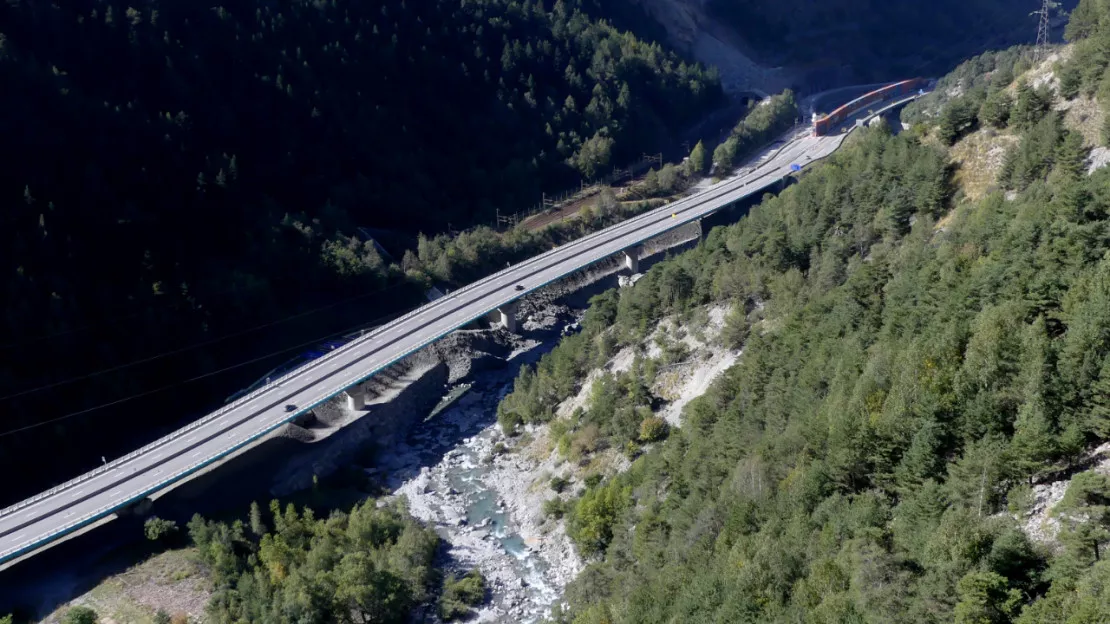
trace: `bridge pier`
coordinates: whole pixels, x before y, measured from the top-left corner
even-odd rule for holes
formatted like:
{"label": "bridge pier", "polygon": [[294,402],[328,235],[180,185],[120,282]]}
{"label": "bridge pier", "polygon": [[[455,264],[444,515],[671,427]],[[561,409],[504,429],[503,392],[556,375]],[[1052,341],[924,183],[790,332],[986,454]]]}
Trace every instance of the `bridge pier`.
{"label": "bridge pier", "polygon": [[517,324],[516,315],[517,307],[514,302],[505,306],[499,307],[497,311],[500,317],[500,324],[508,331],[515,334],[517,330]]}
{"label": "bridge pier", "polygon": [[633,274],[639,273],[639,250],[636,246],[623,251],[623,262],[625,267]]}
{"label": "bridge pier", "polygon": [[351,411],[360,411],[365,409],[366,392],[361,383],[345,390],[347,408]]}

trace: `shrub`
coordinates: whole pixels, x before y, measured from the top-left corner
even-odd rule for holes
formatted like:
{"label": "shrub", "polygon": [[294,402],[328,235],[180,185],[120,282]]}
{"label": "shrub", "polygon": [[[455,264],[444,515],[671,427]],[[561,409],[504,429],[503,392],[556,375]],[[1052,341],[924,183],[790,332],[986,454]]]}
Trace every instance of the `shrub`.
{"label": "shrub", "polygon": [[98,614],[92,609],[85,606],[74,606],[68,610],[62,620],[63,624],[96,624],[98,620]]}
{"label": "shrub", "polygon": [[625,445],[623,451],[626,457],[631,460],[637,458],[642,453],[642,449],[639,444],[630,440]]}
{"label": "shrub", "polygon": [[504,434],[509,435],[515,435],[518,433],[517,428],[523,424],[523,418],[517,413],[499,409],[498,412],[498,421]]}
{"label": "shrub", "polygon": [[553,498],[545,501],[542,506],[543,514],[548,517],[559,519],[563,517],[567,510],[567,505],[560,498]]}
{"label": "shrub", "polygon": [[587,476],[584,480],[584,484],[589,488],[595,487],[600,484],[603,478],[601,474],[597,473],[594,473]]}
{"label": "shrub", "polygon": [[165,610],[159,609],[154,616],[153,619],[154,624],[172,624],[172,618]]}
{"label": "shrub", "polygon": [[440,602],[440,611],[443,619],[449,621],[463,617],[469,613],[470,607],[478,605],[485,600],[486,588],[485,579],[476,568],[464,576],[457,579],[453,576],[449,576],[444,583],[444,589]]}
{"label": "shrub", "polygon": [[564,434],[558,438],[557,451],[561,457],[566,458],[569,456],[572,438],[571,434]]}
{"label": "shrub", "polygon": [[144,532],[148,540],[153,541],[163,541],[173,536],[177,533],[178,529],[176,522],[159,518],[155,516],[148,519],[144,525]]}
{"label": "shrub", "polygon": [[605,486],[590,489],[578,500],[571,511],[567,529],[570,536],[588,557],[604,551],[613,536],[612,530],[618,519],[631,502],[631,487],[622,487],[614,481]]}
{"label": "shrub", "polygon": [[594,424],[590,424],[574,435],[570,445],[569,458],[574,461],[581,459],[603,448],[602,435],[598,426]]}
{"label": "shrub", "polygon": [[647,443],[658,441],[663,439],[668,435],[669,427],[665,420],[659,417],[653,416],[641,420],[640,429],[640,441]]}
{"label": "shrub", "polygon": [[560,476],[556,476],[551,479],[549,483],[551,489],[558,493],[563,492],[569,484],[569,481],[565,478]]}

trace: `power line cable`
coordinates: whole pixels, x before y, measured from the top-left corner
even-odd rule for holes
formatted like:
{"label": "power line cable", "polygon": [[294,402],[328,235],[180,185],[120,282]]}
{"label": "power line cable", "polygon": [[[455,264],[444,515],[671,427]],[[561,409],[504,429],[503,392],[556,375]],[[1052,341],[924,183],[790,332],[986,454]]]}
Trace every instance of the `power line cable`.
{"label": "power line cable", "polygon": [[[317,344],[322,341],[338,336],[344,335],[358,329],[372,329],[378,325],[368,327],[364,322],[278,351],[276,351],[184,380],[97,405],[64,415],[6,431],[0,433],[0,437],[5,437],[79,416],[95,411],[166,391],[274,357],[286,353]],[[375,318],[372,323],[389,318],[393,315]],[[416,309],[421,306],[417,306],[409,309],[406,313]]]}

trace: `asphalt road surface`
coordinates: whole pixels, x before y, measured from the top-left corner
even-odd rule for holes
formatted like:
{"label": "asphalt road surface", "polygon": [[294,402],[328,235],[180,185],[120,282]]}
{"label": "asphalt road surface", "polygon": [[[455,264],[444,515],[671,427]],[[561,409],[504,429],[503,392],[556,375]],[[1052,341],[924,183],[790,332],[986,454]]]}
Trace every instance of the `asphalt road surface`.
{"label": "asphalt road surface", "polygon": [[802,166],[827,156],[837,148],[846,136],[812,137],[805,131],[794,135],[776,152],[742,170],[740,175],[702,192],[566,244],[458,290],[389,323],[197,421],[125,457],[0,512],[0,564],[6,563],[98,520],[177,481],[265,435],[295,417],[454,330],[549,283],[670,230],[696,220],[749,195],[759,193],[791,173],[793,163]]}

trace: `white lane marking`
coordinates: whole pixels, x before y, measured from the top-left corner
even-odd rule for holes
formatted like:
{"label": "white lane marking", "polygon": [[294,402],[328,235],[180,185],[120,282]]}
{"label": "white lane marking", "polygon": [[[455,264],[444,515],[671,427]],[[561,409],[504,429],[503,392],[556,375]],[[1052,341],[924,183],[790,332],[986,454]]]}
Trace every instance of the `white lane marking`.
{"label": "white lane marking", "polygon": [[71,498],[75,498],[80,495],[83,491],[84,490],[81,490],[76,492],[71,495]]}
{"label": "white lane marking", "polygon": [[107,496],[112,497],[122,492],[122,490],[117,490],[113,492],[112,492]]}

